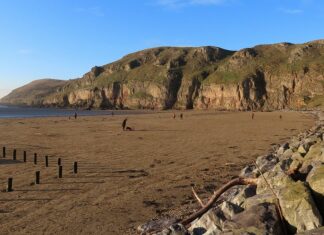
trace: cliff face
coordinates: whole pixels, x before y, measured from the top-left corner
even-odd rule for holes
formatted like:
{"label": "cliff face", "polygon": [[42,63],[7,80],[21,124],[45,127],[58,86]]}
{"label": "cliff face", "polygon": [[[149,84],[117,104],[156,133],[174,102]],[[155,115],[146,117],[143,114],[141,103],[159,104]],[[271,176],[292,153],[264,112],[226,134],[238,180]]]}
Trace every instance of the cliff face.
{"label": "cliff face", "polygon": [[[73,107],[116,108],[139,108],[162,109],[178,108],[195,109],[260,110],[267,110],[287,108],[299,108],[320,106],[324,101],[324,40],[320,40],[298,45],[286,43],[267,45],[262,45],[234,52],[215,47],[183,48],[175,48],[169,47],[149,49],[128,55],[120,60],[110,64],[93,68],[81,78],[64,83],[58,89],[52,90],[45,95],[35,99],[33,102],[44,106]],[[13,104],[15,100],[10,99],[12,94],[2,100]]]}

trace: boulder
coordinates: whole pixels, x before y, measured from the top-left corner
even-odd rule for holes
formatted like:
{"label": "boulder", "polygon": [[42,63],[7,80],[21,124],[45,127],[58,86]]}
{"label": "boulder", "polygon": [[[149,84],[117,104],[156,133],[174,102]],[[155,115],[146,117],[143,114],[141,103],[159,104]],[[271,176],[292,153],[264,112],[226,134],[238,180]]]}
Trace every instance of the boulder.
{"label": "boulder", "polygon": [[226,219],[231,219],[234,215],[243,211],[243,208],[237,205],[227,201],[224,201],[221,205],[220,203],[220,208],[224,215]]}
{"label": "boulder", "polygon": [[306,154],[305,159],[310,159],[312,160],[324,162],[324,142],[320,142],[318,143],[317,143],[312,146],[311,147],[308,153]]}
{"label": "boulder", "polygon": [[301,154],[303,156],[305,156],[309,149],[309,145],[307,144],[303,144],[299,146],[297,150],[297,152]]}
{"label": "boulder", "polygon": [[277,199],[276,198],[273,194],[274,193],[262,193],[246,199],[242,205],[242,206],[244,209],[249,208],[256,205],[267,202],[268,203],[273,203],[273,204],[277,203]]}
{"label": "boulder", "polygon": [[189,235],[189,233],[186,229],[182,224],[173,224],[175,225],[171,225],[169,228],[165,229],[161,232],[154,234],[157,235]]}
{"label": "boulder", "polygon": [[249,208],[238,214],[234,215],[230,221],[225,221],[223,231],[225,232],[221,234],[252,234],[259,235],[268,234],[279,235],[283,234],[281,227],[280,220],[277,215],[275,205],[268,203],[260,203],[262,204],[255,205]]}
{"label": "boulder", "polygon": [[[312,197],[311,193],[308,189],[303,182],[298,181],[298,182],[293,181],[289,176],[284,173],[278,165],[273,169],[273,170],[264,174],[265,177],[273,189],[277,196],[284,216],[289,225],[289,230],[293,233],[317,228],[321,226],[322,222],[322,217],[319,212]],[[270,194],[271,192],[268,185],[261,176],[259,180],[257,188],[257,194],[265,193]]]}
{"label": "boulder", "polygon": [[168,227],[177,222],[177,220],[173,218],[163,218],[159,219],[153,219],[149,221],[142,225],[138,226],[137,230],[141,233],[145,234],[146,233],[153,231],[160,231],[164,228]]}
{"label": "boulder", "polygon": [[292,149],[288,149],[281,155],[280,159],[287,159],[291,157],[294,152]]}
{"label": "boulder", "polygon": [[308,182],[309,186],[311,189],[314,196],[315,201],[317,206],[317,208],[319,208],[321,214],[324,215],[324,165],[322,164],[318,166],[316,166],[312,169],[307,177],[306,181]]}
{"label": "boulder", "polygon": [[299,152],[297,152],[293,154],[291,158],[292,160],[292,161],[289,167],[289,170],[299,169],[302,165],[304,161],[304,158],[302,156]]}
{"label": "boulder", "polygon": [[272,169],[278,162],[279,161],[277,157],[272,154],[268,154],[268,155],[261,156],[256,159],[256,163],[262,173],[266,172]]}
{"label": "boulder", "polygon": [[324,163],[324,142],[320,142],[316,144],[315,144],[311,147],[310,148],[308,152],[304,158],[304,161],[302,167],[301,167],[303,171],[305,171],[309,170],[315,165],[316,165]]}
{"label": "boulder", "polygon": [[253,197],[256,193],[256,186],[254,185],[245,185],[247,186],[241,185],[237,185],[239,186],[235,186],[225,192],[221,197],[221,198],[223,201],[225,200],[231,203],[241,207],[241,206],[247,198]]}
{"label": "boulder", "polygon": [[324,227],[322,227],[312,230],[307,231],[296,234],[298,235],[323,235],[324,233]]}
{"label": "boulder", "polygon": [[191,234],[194,235],[203,235],[201,234],[208,235],[217,235],[221,233],[222,229],[222,225],[226,219],[222,211],[218,208],[212,208],[207,212],[199,218],[193,221],[191,224],[190,228],[188,229]]}
{"label": "boulder", "polygon": [[282,209],[283,215],[289,224],[289,230],[292,232],[298,232],[302,231],[309,230],[320,227],[322,224],[322,217],[319,212],[313,199],[310,192],[303,182],[291,182],[287,184],[285,188],[281,188],[278,193],[279,202]]}
{"label": "boulder", "polygon": [[256,167],[253,165],[249,165],[247,166],[241,170],[240,174],[239,175],[240,177],[244,177],[248,178],[252,177],[256,177],[255,172]]}

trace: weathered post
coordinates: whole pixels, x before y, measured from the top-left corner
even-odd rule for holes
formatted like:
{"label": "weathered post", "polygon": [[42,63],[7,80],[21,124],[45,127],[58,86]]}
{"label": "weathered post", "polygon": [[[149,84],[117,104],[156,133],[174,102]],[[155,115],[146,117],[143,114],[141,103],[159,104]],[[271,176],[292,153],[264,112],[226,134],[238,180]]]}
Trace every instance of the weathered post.
{"label": "weathered post", "polygon": [[8,178],[7,188],[7,192],[12,192],[13,190],[13,186],[12,188],[13,182],[13,178]]}
{"label": "weathered post", "polygon": [[58,178],[62,178],[63,176],[63,167],[60,165],[58,169]]}
{"label": "weathered post", "polygon": [[36,174],[35,184],[40,184],[40,171],[36,171],[35,174],[36,172],[35,176]]}
{"label": "weathered post", "polygon": [[26,162],[27,160],[27,155],[25,150],[23,153],[23,161]]}
{"label": "weathered post", "polygon": [[61,158],[58,158],[58,162],[57,163],[59,167],[61,164]]}
{"label": "weathered post", "polygon": [[6,156],[6,147],[3,147],[3,158],[7,157]]}
{"label": "weathered post", "polygon": [[16,149],[14,149],[13,152],[13,160],[16,160]]}
{"label": "weathered post", "polygon": [[48,156],[46,154],[45,159],[45,167],[48,167],[49,165],[48,160]]}
{"label": "weathered post", "polygon": [[76,162],[74,162],[74,168],[73,166],[74,172],[74,174],[77,174],[78,172],[78,163]]}
{"label": "weathered post", "polygon": [[37,153],[34,153],[34,164],[37,165]]}

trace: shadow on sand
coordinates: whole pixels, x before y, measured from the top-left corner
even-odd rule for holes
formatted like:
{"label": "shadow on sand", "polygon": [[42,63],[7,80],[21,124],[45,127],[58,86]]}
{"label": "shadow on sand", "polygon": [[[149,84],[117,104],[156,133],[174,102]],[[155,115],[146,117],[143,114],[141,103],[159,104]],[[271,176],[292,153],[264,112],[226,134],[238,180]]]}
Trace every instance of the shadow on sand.
{"label": "shadow on sand", "polygon": [[0,159],[0,165],[4,165],[15,164],[19,164],[24,162],[18,160],[4,159]]}

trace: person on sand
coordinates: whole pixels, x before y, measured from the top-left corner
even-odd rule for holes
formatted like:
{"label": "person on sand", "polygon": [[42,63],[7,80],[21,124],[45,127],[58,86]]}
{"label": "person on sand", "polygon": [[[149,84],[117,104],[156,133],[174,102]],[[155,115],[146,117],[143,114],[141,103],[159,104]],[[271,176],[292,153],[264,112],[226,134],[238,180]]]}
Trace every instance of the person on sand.
{"label": "person on sand", "polygon": [[77,113],[76,111],[74,115],[75,119],[77,119]]}
{"label": "person on sand", "polygon": [[251,119],[252,117],[252,121],[254,119],[254,115],[255,115],[252,111]]}
{"label": "person on sand", "polygon": [[127,122],[127,118],[125,118],[122,123],[123,132],[125,130]]}
{"label": "person on sand", "polygon": [[282,120],[282,115],[279,116],[280,120]]}
{"label": "person on sand", "polygon": [[176,114],[174,112],[173,114],[173,119],[175,119],[176,118]]}
{"label": "person on sand", "polygon": [[183,113],[180,114],[180,119],[183,119]]}

